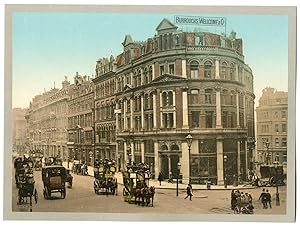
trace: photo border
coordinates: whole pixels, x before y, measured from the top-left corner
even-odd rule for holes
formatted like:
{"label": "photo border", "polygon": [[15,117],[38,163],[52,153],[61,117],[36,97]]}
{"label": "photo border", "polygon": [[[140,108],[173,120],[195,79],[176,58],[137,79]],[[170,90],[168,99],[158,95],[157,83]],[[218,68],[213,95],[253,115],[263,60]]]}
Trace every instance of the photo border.
{"label": "photo border", "polygon": [[[296,89],[296,7],[269,6],[265,7],[259,6],[192,6],[166,5],[162,6],[154,5],[49,5],[40,5],[36,4],[32,5],[15,5],[9,4],[5,6],[5,56],[4,61],[5,65],[4,76],[5,80],[4,93],[4,126],[5,130],[4,137],[4,176],[3,183],[4,194],[3,198],[4,202],[3,215],[4,220],[65,220],[88,221],[92,220],[103,221],[218,221],[239,221],[252,222],[256,221],[263,222],[291,222],[295,221],[296,211],[296,171],[295,167],[296,157]],[[214,214],[146,214],[101,213],[80,213],[52,212],[34,212],[30,213],[24,212],[12,212],[12,158],[11,154],[12,146],[12,49],[12,15],[16,12],[98,12],[149,13],[181,13],[185,12],[190,13],[212,13],[254,15],[284,15],[288,16],[288,113],[288,129],[287,166],[288,170],[287,177],[287,190],[286,215],[234,215]]]}

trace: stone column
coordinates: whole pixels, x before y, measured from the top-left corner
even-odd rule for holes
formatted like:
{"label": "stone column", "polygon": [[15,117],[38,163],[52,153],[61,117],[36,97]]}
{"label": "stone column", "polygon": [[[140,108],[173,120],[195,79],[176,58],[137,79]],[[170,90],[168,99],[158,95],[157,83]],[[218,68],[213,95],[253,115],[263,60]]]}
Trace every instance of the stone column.
{"label": "stone column", "polygon": [[[130,83],[132,84],[130,84],[133,88],[133,72],[130,72]],[[124,76],[124,82],[126,80]]]}
{"label": "stone column", "polygon": [[219,62],[217,59],[215,62],[215,77],[216,79],[220,79],[219,68]]}
{"label": "stone column", "polygon": [[[119,126],[118,121],[119,117],[119,113],[116,112],[115,115],[116,120],[115,118],[116,122],[115,120],[116,123],[116,132],[120,131],[119,130]],[[117,111],[118,111],[118,110],[117,109]]]}
{"label": "stone column", "polygon": [[190,162],[189,157],[189,153],[188,146],[186,142],[182,142],[181,146],[182,152],[182,156],[180,160],[181,166],[181,172],[183,175],[183,182],[184,184],[188,184],[190,175],[189,172],[189,166]]}
{"label": "stone column", "polygon": [[155,67],[153,63],[152,66],[152,80],[155,79]]}
{"label": "stone column", "polygon": [[157,129],[157,122],[156,119],[157,121],[156,106],[156,94],[153,94],[153,129]]}
{"label": "stone column", "polygon": [[[171,175],[171,171],[172,173],[171,168],[171,160],[170,155],[166,156],[168,157],[168,165],[169,175]],[[174,175],[173,174],[173,176],[174,176]]]}
{"label": "stone column", "polygon": [[238,140],[237,143],[237,177],[239,182],[239,176],[241,172],[240,169],[240,161],[241,163],[240,158],[240,140]]}
{"label": "stone column", "polygon": [[141,127],[143,131],[144,129],[144,97],[145,96],[141,95]]}
{"label": "stone column", "polygon": [[217,180],[218,185],[224,185],[224,176],[223,171],[224,167],[223,162],[223,140],[221,139],[217,139],[217,174],[218,182]]}
{"label": "stone column", "polygon": [[239,94],[237,91],[236,96],[236,113],[237,111],[236,116],[237,124],[237,128],[240,128],[240,124],[239,119],[240,119],[239,112]]}
{"label": "stone column", "polygon": [[[160,113],[160,128],[163,128],[163,114],[161,110]],[[159,95],[160,99],[159,98],[160,102],[159,100],[160,104],[159,106],[158,106],[160,110],[163,105],[162,100],[162,93],[161,91]]]}
{"label": "stone column", "polygon": [[236,69],[235,73],[236,71],[235,76],[235,80],[238,81],[239,81],[238,74],[238,65],[236,65]]}
{"label": "stone column", "polygon": [[130,127],[132,127],[127,129],[133,130],[134,126],[133,125],[133,100],[134,99],[130,98]]}
{"label": "stone column", "polygon": [[156,140],[154,143],[154,161],[155,159],[154,166],[155,177],[156,179],[158,175],[160,170],[159,161],[158,147],[158,143]]}
{"label": "stone column", "polygon": [[141,160],[143,164],[145,161],[145,154],[144,141],[141,141]]}
{"label": "stone column", "polygon": [[132,140],[130,143],[131,151],[132,159],[131,157],[132,162],[135,161],[135,148],[134,143]]}
{"label": "stone column", "polygon": [[221,98],[220,94],[221,90],[219,88],[216,92],[216,128],[222,128],[221,112]]}
{"label": "stone column", "polygon": [[248,177],[248,171],[249,173],[248,166],[248,145],[246,139],[244,143],[245,143],[245,165],[246,173],[246,177]]}
{"label": "stone column", "polygon": [[[120,167],[119,166],[120,163],[119,162],[119,145],[117,141],[116,144],[116,150],[115,148],[116,156],[116,164],[117,172]],[[93,157],[96,158],[96,156]]]}
{"label": "stone column", "polygon": [[188,111],[188,99],[187,90],[183,90],[182,93],[182,112],[183,110],[182,115],[183,120],[182,123],[182,127],[183,129],[187,129],[189,128],[188,117],[189,116]]}
{"label": "stone column", "polygon": [[124,140],[124,146],[123,144],[124,148],[124,168],[126,168],[126,164],[128,161],[127,148],[127,144]]}
{"label": "stone column", "polygon": [[246,127],[247,123],[247,118],[246,103],[246,96],[244,92],[243,97],[243,105],[244,111],[243,109],[244,115],[244,119],[243,117],[244,123],[244,127]]}
{"label": "stone column", "polygon": [[[173,121],[174,119],[173,124],[173,128],[176,128],[177,127],[176,120],[176,107],[175,108],[175,110],[173,116]],[[175,95],[176,95],[175,91],[171,91],[173,92],[173,106],[175,106],[176,106],[176,98]]]}
{"label": "stone column", "polygon": [[186,69],[186,60],[182,60],[182,76],[183,78],[187,78]]}
{"label": "stone column", "polygon": [[127,105],[127,101],[128,100],[124,99],[124,115],[123,113],[124,119],[124,130],[128,129],[127,128],[127,119],[126,115]]}

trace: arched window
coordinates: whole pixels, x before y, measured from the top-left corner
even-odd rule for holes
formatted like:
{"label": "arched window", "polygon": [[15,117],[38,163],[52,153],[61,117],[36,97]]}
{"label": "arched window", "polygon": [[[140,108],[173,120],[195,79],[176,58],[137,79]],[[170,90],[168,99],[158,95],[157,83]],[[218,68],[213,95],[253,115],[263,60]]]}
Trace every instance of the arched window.
{"label": "arched window", "polygon": [[148,72],[149,77],[148,75],[149,81],[150,82],[151,82],[153,78],[152,76],[153,70],[151,65],[149,68],[149,74]]}
{"label": "arched window", "polygon": [[170,151],[179,151],[179,148],[177,144],[172,144],[170,149],[172,150]]}
{"label": "arched window", "polygon": [[167,145],[162,145],[161,148],[162,151],[168,151],[168,149]]}
{"label": "arched window", "polygon": [[228,80],[230,80],[234,81],[235,79],[235,68],[234,64],[230,64],[230,71]]}
{"label": "arched window", "polygon": [[148,84],[149,82],[148,75],[149,77],[148,72],[147,68],[144,68],[144,84]]}
{"label": "arched window", "polygon": [[198,77],[198,69],[199,65],[197,61],[192,61],[190,64],[191,78],[193,79],[197,79]]}
{"label": "arched window", "polygon": [[208,62],[205,62],[204,67],[204,77],[207,78],[211,78],[212,76],[212,63],[210,61],[206,61]]}
{"label": "arched window", "polygon": [[221,66],[220,74],[220,78],[222,79],[226,79],[227,75],[227,63],[225,62],[223,62]]}
{"label": "arched window", "polygon": [[191,104],[198,104],[199,102],[199,90],[197,89],[192,89],[190,95],[190,100]]}
{"label": "arched window", "polygon": [[163,106],[172,106],[173,104],[173,92],[171,91],[167,92],[163,92],[162,95],[162,102]]}

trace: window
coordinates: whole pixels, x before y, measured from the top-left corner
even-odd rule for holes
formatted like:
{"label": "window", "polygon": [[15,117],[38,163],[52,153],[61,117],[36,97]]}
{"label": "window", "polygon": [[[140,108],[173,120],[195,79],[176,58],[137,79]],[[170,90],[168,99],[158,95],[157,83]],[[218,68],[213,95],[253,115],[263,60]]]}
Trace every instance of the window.
{"label": "window", "polygon": [[160,75],[163,75],[164,73],[164,65],[160,65]]}
{"label": "window", "polygon": [[233,64],[231,64],[230,67],[230,74],[229,72],[230,77],[227,79],[231,80],[235,80],[235,73],[234,75],[235,71],[235,68]]}
{"label": "window", "polygon": [[174,75],[175,69],[174,70],[175,66],[174,64],[169,64],[169,74]]}
{"label": "window", "polygon": [[279,132],[279,125],[277,124],[275,124],[274,129],[275,127],[275,132]]}
{"label": "window", "polygon": [[152,66],[150,66],[149,69],[149,74],[148,79],[149,77],[149,82],[153,81],[152,80],[152,72],[153,74],[152,70]]}
{"label": "window", "polygon": [[279,138],[275,138],[275,146],[278,147],[279,147]]}
{"label": "window", "polygon": [[225,62],[223,62],[221,66],[220,77],[221,79],[225,79],[227,76],[227,63]]}
{"label": "window", "polygon": [[164,113],[163,116],[163,127],[166,128],[173,128],[174,123],[173,114],[174,113]]}
{"label": "window", "polygon": [[163,106],[172,106],[173,104],[173,92],[171,91],[167,92],[163,92],[162,95],[162,102]]}
{"label": "window", "polygon": [[205,103],[208,104],[212,104],[212,90],[210,89],[206,89],[205,92]]}
{"label": "window", "polygon": [[286,111],[282,111],[281,114],[282,114],[282,118],[286,118]]}
{"label": "window", "polygon": [[126,101],[127,103],[127,112],[131,112],[131,103],[130,102],[132,101],[128,100]]}
{"label": "window", "polygon": [[212,66],[211,62],[206,62],[204,65],[204,77],[207,78],[211,78],[212,76]]}
{"label": "window", "polygon": [[206,128],[212,128],[213,126],[213,111],[206,111]]}
{"label": "window", "polygon": [[191,104],[198,104],[199,103],[198,99],[199,101],[199,90],[195,89],[194,89],[190,91],[192,92],[191,93],[190,98]]}
{"label": "window", "polygon": [[268,133],[269,131],[269,125],[262,125],[262,133]]}
{"label": "window", "polygon": [[199,127],[199,118],[200,112],[196,111],[192,111],[191,114],[192,127],[191,125],[192,128]]}
{"label": "window", "polygon": [[222,114],[222,127],[224,128],[228,128],[228,112],[227,111],[223,111]]}
{"label": "window", "polygon": [[287,129],[286,124],[282,124],[282,132],[286,133],[287,131]]}
{"label": "window", "polygon": [[198,77],[198,67],[199,65],[197,61],[192,61],[190,64],[191,78],[193,79],[197,79]]}
{"label": "window", "polygon": [[274,117],[277,118],[278,118],[278,112],[276,110],[274,113]]}
{"label": "window", "polygon": [[265,119],[269,117],[268,112],[266,110],[263,114]]}
{"label": "window", "polygon": [[286,138],[282,138],[282,147],[287,147],[287,139]]}

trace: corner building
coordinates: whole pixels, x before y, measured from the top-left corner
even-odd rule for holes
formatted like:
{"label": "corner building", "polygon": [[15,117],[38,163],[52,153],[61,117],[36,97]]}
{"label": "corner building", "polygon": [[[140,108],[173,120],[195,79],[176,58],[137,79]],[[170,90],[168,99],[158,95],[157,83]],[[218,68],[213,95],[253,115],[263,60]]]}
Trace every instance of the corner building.
{"label": "corner building", "polygon": [[[136,42],[127,34],[123,43],[124,51],[116,57],[115,88],[115,95],[116,155],[118,160],[119,168],[124,168],[126,163],[131,161],[148,163],[156,179],[160,171],[167,179],[170,175],[177,176],[177,162],[181,163],[180,172],[183,176],[183,181],[187,183],[190,177],[192,183],[205,183],[209,177],[214,184],[223,184],[225,176],[228,184],[232,183],[233,175],[238,175],[245,180],[251,158],[247,145],[249,138],[254,138],[254,109],[253,76],[250,67],[244,63],[244,58],[242,50],[242,39],[236,39],[236,33],[232,32],[229,37],[205,32],[184,32],[179,30],[170,21],[163,19],[156,29],[157,34],[143,42]],[[193,136],[190,155],[186,137],[189,133]],[[191,176],[188,170],[191,166]]]}

